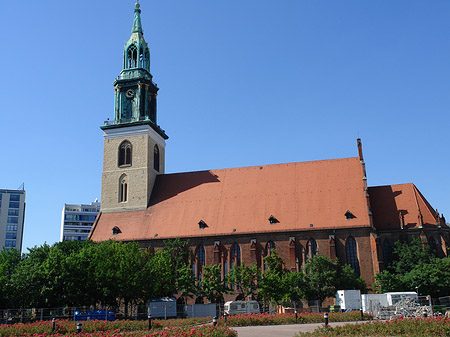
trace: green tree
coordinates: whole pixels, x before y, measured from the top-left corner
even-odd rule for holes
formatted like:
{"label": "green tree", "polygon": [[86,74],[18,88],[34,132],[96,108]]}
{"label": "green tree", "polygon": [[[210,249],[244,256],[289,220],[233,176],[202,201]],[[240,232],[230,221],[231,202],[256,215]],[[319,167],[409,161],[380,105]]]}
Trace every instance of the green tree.
{"label": "green tree", "polygon": [[282,258],[278,254],[276,250],[272,250],[270,255],[266,256],[264,259],[267,268],[264,272],[261,279],[260,288],[258,292],[258,296],[262,297],[265,301],[274,302],[280,304],[285,296],[286,291],[284,287],[283,281],[283,277],[286,272]]}
{"label": "green tree", "polygon": [[256,296],[258,285],[261,281],[261,272],[255,264],[251,266],[247,266],[243,265],[235,266],[230,272],[229,282],[237,285],[237,291],[242,299],[250,298]]}
{"label": "green tree", "polygon": [[221,274],[221,264],[217,265],[208,265],[203,267],[203,274],[201,279],[198,284],[199,295],[202,297],[206,297],[211,303],[216,303],[219,299],[223,298],[223,295],[230,292],[230,289],[226,286],[227,282],[226,278],[222,279]]}
{"label": "green tree", "polygon": [[296,302],[300,301],[306,297],[307,286],[305,278],[305,274],[301,272],[288,272],[283,275],[282,280],[282,285],[283,293],[282,302],[289,302],[293,301]]}
{"label": "green tree", "polygon": [[388,270],[398,274],[404,274],[414,269],[417,265],[422,264],[427,264],[432,262],[435,257],[428,245],[424,246],[419,238],[414,238],[410,243],[403,241],[396,241],[393,250],[395,258],[393,262],[388,266]]}
{"label": "green tree", "polygon": [[346,265],[338,267],[338,274],[336,282],[336,290],[343,290],[356,289],[361,291],[361,293],[367,293],[368,291],[367,283],[361,277],[356,275],[354,271],[350,265],[346,264]]}
{"label": "green tree", "polygon": [[326,298],[335,296],[338,274],[339,263],[335,260],[332,260],[322,255],[318,254],[308,260],[305,267],[305,276],[307,288],[305,293],[308,299],[318,299],[320,306]]}
{"label": "green tree", "polygon": [[25,253],[20,263],[14,269],[10,279],[11,284],[10,293],[14,306],[20,308],[41,307],[45,307],[48,302],[43,293],[43,285],[48,284],[49,280],[47,276],[43,271],[42,265],[49,255],[50,247],[47,243],[39,247],[29,248],[27,253]]}
{"label": "green tree", "polygon": [[186,295],[191,295],[190,291],[191,289],[188,283],[190,280],[189,274],[186,271],[186,267],[190,268],[190,262],[193,258],[193,254],[189,248],[189,241],[178,238],[171,240],[164,240],[164,249],[170,257],[171,261],[170,266],[171,264],[173,278],[170,281],[172,286],[173,292],[171,295],[179,291],[186,292]]}
{"label": "green tree", "polygon": [[9,249],[4,249],[0,251],[0,308],[6,308],[10,305],[11,297],[10,293],[11,289],[11,277],[17,265],[20,263],[21,257],[20,253],[16,249],[7,250]]}
{"label": "green tree", "polygon": [[176,275],[173,274],[172,262],[172,258],[169,252],[165,250],[158,250],[155,254],[148,259],[143,275],[145,294],[144,298],[147,299],[173,296],[171,295],[176,292]]}

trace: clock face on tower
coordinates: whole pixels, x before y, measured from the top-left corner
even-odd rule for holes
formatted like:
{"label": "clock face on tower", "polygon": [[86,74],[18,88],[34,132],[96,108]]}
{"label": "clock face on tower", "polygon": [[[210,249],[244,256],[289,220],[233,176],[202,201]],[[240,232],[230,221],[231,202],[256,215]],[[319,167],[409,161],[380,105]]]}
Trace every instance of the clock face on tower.
{"label": "clock face on tower", "polygon": [[130,99],[134,97],[135,93],[133,89],[128,89],[126,92],[126,97]]}

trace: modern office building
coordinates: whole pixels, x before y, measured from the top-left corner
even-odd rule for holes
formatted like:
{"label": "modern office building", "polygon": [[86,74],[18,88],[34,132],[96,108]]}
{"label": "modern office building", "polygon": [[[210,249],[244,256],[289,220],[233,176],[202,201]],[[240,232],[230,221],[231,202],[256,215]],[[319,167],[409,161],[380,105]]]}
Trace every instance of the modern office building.
{"label": "modern office building", "polygon": [[17,190],[0,189],[0,249],[6,248],[9,249],[13,248],[21,252],[22,246],[24,225],[25,205],[25,192],[23,189]]}
{"label": "modern office building", "polygon": [[93,224],[100,209],[100,203],[97,198],[95,201],[89,204],[65,204],[62,211],[60,241],[78,240],[82,241],[86,240]]}

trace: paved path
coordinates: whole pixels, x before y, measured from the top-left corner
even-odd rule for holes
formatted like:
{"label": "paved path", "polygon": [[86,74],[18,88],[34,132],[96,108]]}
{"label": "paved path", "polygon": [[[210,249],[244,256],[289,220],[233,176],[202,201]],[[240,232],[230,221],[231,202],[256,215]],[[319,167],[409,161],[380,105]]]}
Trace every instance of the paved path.
{"label": "paved path", "polygon": [[[302,324],[280,325],[262,326],[240,327],[231,327],[238,332],[238,337],[274,337],[272,336],[281,337],[293,337],[296,333],[303,332],[310,332],[314,331],[317,327],[323,326],[323,323],[314,323],[310,324]],[[348,324],[352,324],[361,323],[363,322],[332,322],[328,324],[333,327]]]}

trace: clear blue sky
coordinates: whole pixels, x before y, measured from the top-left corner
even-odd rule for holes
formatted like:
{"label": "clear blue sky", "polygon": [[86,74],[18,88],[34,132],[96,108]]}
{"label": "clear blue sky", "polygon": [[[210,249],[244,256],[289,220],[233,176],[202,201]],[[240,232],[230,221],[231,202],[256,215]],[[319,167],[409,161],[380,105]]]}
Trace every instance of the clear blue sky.
{"label": "clear blue sky", "polygon": [[[362,137],[369,186],[413,182],[433,206],[450,219],[449,167],[450,81],[450,2],[445,0],[421,1],[248,0],[215,1],[207,0],[141,0],[143,30],[151,52],[151,71],[159,88],[158,122],[170,137],[166,151],[166,171],[175,172],[337,158],[357,156],[356,137]],[[61,211],[64,203],[88,203],[100,196],[103,141],[100,126],[106,118],[113,118],[114,93],[112,83],[121,70],[123,45],[131,34],[134,0],[62,1],[50,0],[36,1],[24,0],[0,2],[1,66],[0,96],[2,157],[0,168],[0,188],[18,188],[24,181],[27,195],[24,247],[56,242],[59,238]]]}

